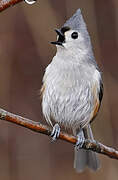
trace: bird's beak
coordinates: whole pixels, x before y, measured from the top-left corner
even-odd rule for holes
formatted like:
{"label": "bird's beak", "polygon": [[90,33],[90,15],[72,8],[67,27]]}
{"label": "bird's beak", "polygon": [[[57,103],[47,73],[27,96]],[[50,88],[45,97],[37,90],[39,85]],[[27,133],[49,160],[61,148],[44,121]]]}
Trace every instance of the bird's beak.
{"label": "bird's beak", "polygon": [[60,29],[55,29],[55,33],[56,32],[58,36],[58,40],[54,42],[50,42],[52,43],[50,44],[59,45],[63,46],[64,40],[65,42],[65,37],[63,33],[62,33]]}
{"label": "bird's beak", "polygon": [[60,29],[55,29],[55,32],[60,36],[64,36],[64,35],[61,31]]}

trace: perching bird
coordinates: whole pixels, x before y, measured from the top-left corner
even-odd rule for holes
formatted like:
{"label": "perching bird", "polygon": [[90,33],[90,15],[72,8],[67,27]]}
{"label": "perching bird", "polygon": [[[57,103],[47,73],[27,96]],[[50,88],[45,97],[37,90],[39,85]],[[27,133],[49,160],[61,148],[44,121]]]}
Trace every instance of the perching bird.
{"label": "perching bird", "polygon": [[100,166],[96,153],[91,151],[87,151],[83,149],[79,149],[83,144],[85,139],[89,139],[94,140],[91,129],[90,124],[93,120],[97,114],[100,107],[101,102],[103,94],[103,86],[100,72],[95,60],[92,49],[90,37],[88,33],[87,28],[81,13],[79,8],[76,13],[67,21],[61,29],[56,29],[57,37],[57,41],[51,43],[57,46],[57,52],[52,61],[47,67],[43,79],[43,85],[41,90],[42,98],[42,110],[45,118],[48,123],[53,127],[52,136],[54,141],[59,135],[61,127],[64,127],[65,131],[71,130],[78,140],[75,149],[75,154],[74,167],[78,172],[82,172],[87,166],[93,170],[97,170]]}

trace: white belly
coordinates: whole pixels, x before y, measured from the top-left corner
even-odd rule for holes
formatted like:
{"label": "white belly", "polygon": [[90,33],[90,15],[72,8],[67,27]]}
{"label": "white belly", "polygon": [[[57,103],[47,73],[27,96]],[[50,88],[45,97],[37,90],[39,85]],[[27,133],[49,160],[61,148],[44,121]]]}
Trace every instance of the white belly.
{"label": "white belly", "polygon": [[94,79],[94,75],[95,69],[90,69],[90,72],[85,72],[84,74],[84,70],[80,71],[79,70],[77,66],[73,68],[69,66],[69,67],[65,69],[62,65],[59,67],[53,68],[49,66],[44,77],[44,80],[45,90],[43,94],[42,107],[44,116],[49,124],[53,125],[55,124],[52,123],[58,123],[66,128],[73,129],[77,129],[86,125],[90,120],[91,112],[93,111],[94,107],[94,102],[92,91]]}

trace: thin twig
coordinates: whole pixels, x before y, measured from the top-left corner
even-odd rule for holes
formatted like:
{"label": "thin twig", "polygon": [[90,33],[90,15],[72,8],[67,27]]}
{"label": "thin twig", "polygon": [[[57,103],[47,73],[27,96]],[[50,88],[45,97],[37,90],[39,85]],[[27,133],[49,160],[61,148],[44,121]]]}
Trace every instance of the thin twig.
{"label": "thin twig", "polygon": [[9,7],[14,5],[24,0],[0,0],[0,12],[1,12]]}
{"label": "thin twig", "polygon": [[[12,113],[10,113],[2,109],[0,109],[0,118],[1,120],[6,121],[17,124],[17,125],[22,126],[38,133],[41,133],[49,136],[51,133],[51,128],[47,127],[46,125],[42,125],[41,123],[33,121],[23,117],[16,115]],[[118,159],[118,151],[110,147],[108,147],[98,142],[94,141],[94,142],[89,140],[85,140],[85,142],[82,148],[88,150],[95,151],[95,152],[103,154],[109,157],[114,159]],[[61,132],[59,138],[60,139],[73,144],[76,144],[77,139],[74,136],[66,134]]]}

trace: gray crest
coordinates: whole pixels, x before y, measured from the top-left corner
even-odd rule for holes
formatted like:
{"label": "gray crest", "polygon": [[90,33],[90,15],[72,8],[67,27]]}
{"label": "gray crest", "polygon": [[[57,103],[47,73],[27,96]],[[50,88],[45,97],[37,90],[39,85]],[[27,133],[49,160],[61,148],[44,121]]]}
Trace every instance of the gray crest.
{"label": "gray crest", "polygon": [[74,30],[76,30],[80,32],[82,34],[83,34],[84,39],[85,37],[86,44],[87,42],[90,43],[90,37],[88,32],[87,29],[86,25],[84,20],[80,9],[78,9],[72,17],[68,20],[67,20],[63,26],[63,27],[67,26]]}

